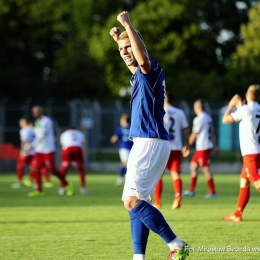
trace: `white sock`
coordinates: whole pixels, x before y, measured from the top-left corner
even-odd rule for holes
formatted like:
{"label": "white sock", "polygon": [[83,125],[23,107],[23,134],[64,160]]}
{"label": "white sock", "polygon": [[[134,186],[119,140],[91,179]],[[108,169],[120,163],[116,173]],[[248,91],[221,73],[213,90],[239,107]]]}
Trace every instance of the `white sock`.
{"label": "white sock", "polygon": [[134,260],[145,260],[145,255],[143,254],[134,254],[133,259]]}
{"label": "white sock", "polygon": [[180,249],[183,248],[183,242],[177,237],[169,243],[167,244],[169,247],[171,251],[175,251]]}

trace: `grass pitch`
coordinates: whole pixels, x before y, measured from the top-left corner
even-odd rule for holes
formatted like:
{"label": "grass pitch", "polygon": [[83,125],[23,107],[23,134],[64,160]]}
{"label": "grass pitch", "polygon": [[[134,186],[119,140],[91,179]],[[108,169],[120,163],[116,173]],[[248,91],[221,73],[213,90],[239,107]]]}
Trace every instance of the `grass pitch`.
{"label": "grass pitch", "polygon": [[[88,188],[91,194],[83,196],[78,193],[78,178],[76,174],[67,176],[74,184],[75,194],[70,197],[57,195],[58,183],[52,176],[55,186],[45,190],[45,197],[28,198],[26,194],[31,188],[11,189],[10,185],[15,181],[15,174],[0,174],[0,260],[8,260],[93,260],[97,259],[132,260],[132,247],[130,233],[128,213],[124,210],[121,200],[122,187],[117,188],[113,185],[118,175],[114,174],[91,174],[87,175]],[[239,223],[228,223],[221,220],[222,215],[228,214],[234,211],[236,204],[239,187],[239,175],[215,174],[215,181],[218,194],[218,198],[212,199],[204,199],[203,195],[207,193],[204,176],[200,176],[196,190],[196,196],[192,198],[184,197],[181,208],[174,211],[170,209],[173,197],[170,177],[167,173],[164,177],[163,206],[161,211],[176,234],[192,246],[192,251],[187,259],[206,259],[255,260],[260,258],[259,229],[260,212],[259,205],[259,193],[251,187],[251,197],[243,216],[243,221]],[[150,233],[147,250],[147,260],[160,260],[167,259],[168,247],[156,234]],[[182,174],[184,189],[188,188],[189,180],[189,174]]]}

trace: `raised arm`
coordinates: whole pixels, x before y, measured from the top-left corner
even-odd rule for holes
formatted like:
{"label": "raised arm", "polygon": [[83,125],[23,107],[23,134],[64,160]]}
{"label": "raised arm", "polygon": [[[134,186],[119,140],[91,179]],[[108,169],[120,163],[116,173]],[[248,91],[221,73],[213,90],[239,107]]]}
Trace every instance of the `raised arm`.
{"label": "raised arm", "polygon": [[128,12],[124,11],[117,16],[117,19],[125,29],[128,35],[131,45],[132,50],[136,60],[140,67],[142,72],[145,74],[149,73],[151,67],[151,63],[149,59],[148,53],[147,51],[144,43],[138,34],[133,26],[130,21],[129,14]]}
{"label": "raised arm", "polygon": [[232,111],[233,108],[236,107],[238,108],[242,106],[242,100],[241,98],[237,93],[230,101],[226,110],[223,116],[222,121],[225,124],[233,123],[234,121],[231,115]]}

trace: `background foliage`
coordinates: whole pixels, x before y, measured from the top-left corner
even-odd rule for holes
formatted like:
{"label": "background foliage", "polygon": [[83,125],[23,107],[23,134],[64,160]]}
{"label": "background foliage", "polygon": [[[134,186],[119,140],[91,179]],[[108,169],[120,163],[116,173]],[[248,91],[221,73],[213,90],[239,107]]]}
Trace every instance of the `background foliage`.
{"label": "background foliage", "polygon": [[251,1],[197,0],[163,1],[157,0],[143,1],[119,0],[115,1],[101,0],[70,0],[66,1],[56,0],[0,0],[0,31],[2,38],[0,42],[0,96],[83,97],[105,99],[116,98],[121,87],[129,85],[130,74],[118,54],[116,45],[109,35],[109,28],[120,25],[116,20],[117,14],[124,10],[129,11],[132,23],[143,34],[150,56],[160,62],[166,74],[167,89],[173,90],[178,99],[193,99],[199,96],[211,100],[226,99],[233,95],[234,91],[243,93],[248,84],[259,82],[260,54],[259,46],[260,6],[258,1]]}

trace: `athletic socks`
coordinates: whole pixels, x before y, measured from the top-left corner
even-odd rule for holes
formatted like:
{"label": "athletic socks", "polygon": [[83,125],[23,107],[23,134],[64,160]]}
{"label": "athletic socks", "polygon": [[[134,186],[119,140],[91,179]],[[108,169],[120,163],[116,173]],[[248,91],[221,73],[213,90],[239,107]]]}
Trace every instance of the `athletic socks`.
{"label": "athletic socks", "polygon": [[175,194],[174,200],[181,201],[182,187],[182,180],[179,178],[173,181],[173,186]]}
{"label": "athletic socks", "polygon": [[189,191],[194,192],[196,186],[197,178],[198,177],[192,177],[191,180],[190,184]]}
{"label": "athletic socks", "polygon": [[[155,233],[159,235],[167,244],[173,241],[176,237],[176,236],[173,232],[164,218],[161,212],[146,201],[142,201],[136,205],[131,211],[131,213],[135,215],[138,219],[140,219],[147,228],[151,230]],[[133,232],[137,232],[137,230],[133,230]]]}
{"label": "athletic socks", "polygon": [[41,173],[44,177],[46,181],[47,182],[51,182],[49,174],[46,168],[42,168],[41,171]]}
{"label": "athletic socks", "polygon": [[134,252],[134,260],[141,260],[145,259],[144,257],[149,234],[149,230],[142,221],[133,214],[132,211],[129,211],[131,227],[132,240],[133,244]]}
{"label": "athletic socks", "polygon": [[175,251],[180,249],[183,248],[183,243],[177,236],[174,240],[167,244],[169,247],[170,251]]}
{"label": "athletic socks", "polygon": [[79,169],[79,171],[80,183],[81,187],[85,187],[86,186],[85,181],[85,173],[84,169]]}
{"label": "athletic socks", "polygon": [[216,193],[215,188],[214,182],[213,178],[212,178],[208,180],[207,183],[208,186],[210,191],[210,194],[215,194]]}
{"label": "athletic socks", "polygon": [[238,198],[237,204],[237,208],[235,212],[234,213],[235,216],[241,216],[243,211],[247,204],[249,200],[250,196],[250,187],[243,187],[245,188],[240,188],[240,192]]}
{"label": "athletic socks", "polygon": [[155,187],[154,194],[154,204],[157,205],[161,205],[161,195],[163,188],[163,183],[162,179],[160,179]]}
{"label": "athletic socks", "polygon": [[121,167],[120,170],[119,174],[121,178],[122,177],[123,178],[125,176],[127,169],[126,167]]}

